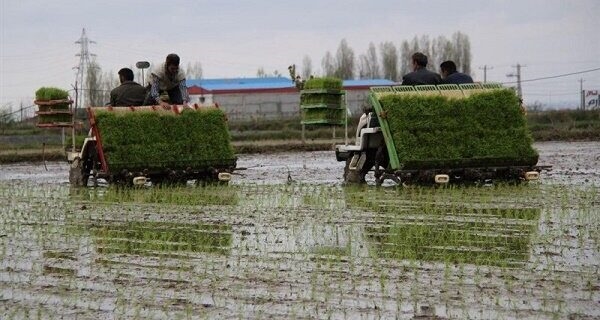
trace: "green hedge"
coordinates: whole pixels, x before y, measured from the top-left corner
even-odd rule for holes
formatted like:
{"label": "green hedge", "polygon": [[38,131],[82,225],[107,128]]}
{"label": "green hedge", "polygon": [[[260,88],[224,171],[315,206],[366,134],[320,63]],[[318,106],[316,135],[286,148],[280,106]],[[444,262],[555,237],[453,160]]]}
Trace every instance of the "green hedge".
{"label": "green hedge", "polygon": [[539,156],[531,145],[533,141],[517,96],[509,89],[502,89],[473,95],[464,99],[450,99],[440,96],[425,97],[421,96],[388,95],[381,98],[380,102],[385,114],[402,169],[413,169],[488,166],[521,165],[536,165]]}
{"label": "green hedge", "polygon": [[305,83],[303,89],[306,90],[318,89],[337,90],[341,90],[343,82],[341,79],[330,77],[326,77],[322,78],[316,78],[308,79]]}
{"label": "green hedge", "polygon": [[99,129],[105,155],[110,171],[117,172],[126,169],[130,170],[147,169],[152,170],[170,168],[170,169],[201,168],[218,165],[231,165],[235,157],[224,113],[218,109],[202,109],[198,110],[184,110],[179,116],[173,113],[138,110],[134,112],[119,113],[104,111],[96,111],[96,122]]}
{"label": "green hedge", "polygon": [[40,87],[35,93],[36,99],[39,100],[58,100],[67,99],[68,97],[68,92],[59,88],[51,87]]}

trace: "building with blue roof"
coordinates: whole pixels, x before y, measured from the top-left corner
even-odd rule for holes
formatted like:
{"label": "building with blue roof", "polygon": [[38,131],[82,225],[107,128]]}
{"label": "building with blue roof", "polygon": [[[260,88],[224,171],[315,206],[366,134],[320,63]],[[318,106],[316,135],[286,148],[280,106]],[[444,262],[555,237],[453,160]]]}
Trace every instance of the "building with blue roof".
{"label": "building with blue roof", "polygon": [[[194,79],[186,80],[191,103],[206,104],[216,103],[226,112],[231,119],[242,119],[257,118],[276,119],[299,116],[300,93],[291,78],[283,77],[257,77],[255,78],[229,78],[207,79]],[[371,86],[388,86],[397,84],[392,81],[384,79],[363,79],[361,80],[344,80],[343,87],[346,93],[346,99],[348,107],[352,113],[359,114],[367,100],[368,91]]]}

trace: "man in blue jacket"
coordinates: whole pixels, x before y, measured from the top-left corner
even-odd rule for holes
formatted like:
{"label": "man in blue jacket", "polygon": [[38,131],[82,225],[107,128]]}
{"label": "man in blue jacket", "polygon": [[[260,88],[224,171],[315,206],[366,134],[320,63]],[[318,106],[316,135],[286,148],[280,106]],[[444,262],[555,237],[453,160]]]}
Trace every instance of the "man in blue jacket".
{"label": "man in blue jacket", "polygon": [[463,73],[457,72],[456,64],[453,61],[449,60],[441,63],[440,67],[442,78],[442,84],[458,84],[473,83],[472,77],[468,75]]}

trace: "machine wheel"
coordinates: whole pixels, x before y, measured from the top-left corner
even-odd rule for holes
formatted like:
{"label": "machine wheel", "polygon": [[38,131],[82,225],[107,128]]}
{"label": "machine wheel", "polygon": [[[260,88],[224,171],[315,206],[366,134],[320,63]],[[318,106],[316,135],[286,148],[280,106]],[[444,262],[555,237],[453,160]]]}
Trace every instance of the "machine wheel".
{"label": "machine wheel", "polygon": [[346,161],[346,165],[345,165],[343,178],[345,183],[354,184],[360,184],[365,183],[365,176],[373,166],[375,163],[375,152],[370,150],[365,153],[366,154],[366,158],[362,167],[357,170],[350,170],[350,166],[353,156],[351,155]]}
{"label": "machine wheel", "polygon": [[85,172],[83,162],[80,157],[76,157],[70,166],[69,177],[69,181],[72,186],[77,187],[83,187],[87,186],[89,174]]}
{"label": "machine wheel", "polygon": [[343,178],[345,183],[352,184],[357,184],[364,183],[364,175],[361,176],[361,173],[357,170],[350,170],[349,168],[352,157],[351,157],[346,160],[346,165],[345,165]]}

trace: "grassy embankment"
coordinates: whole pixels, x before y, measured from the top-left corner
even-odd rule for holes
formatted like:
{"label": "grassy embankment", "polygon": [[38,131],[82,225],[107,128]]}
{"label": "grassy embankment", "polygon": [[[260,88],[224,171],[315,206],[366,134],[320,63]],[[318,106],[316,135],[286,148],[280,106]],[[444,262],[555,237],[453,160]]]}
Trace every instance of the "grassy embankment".
{"label": "grassy embankment", "polygon": [[[261,153],[302,150],[306,151],[321,150],[331,150],[334,143],[344,143],[344,126],[337,126],[335,134],[336,140],[332,139],[332,128],[324,126],[307,126],[305,133],[305,142],[302,141],[302,127],[299,119],[282,120],[234,122],[229,124],[231,134],[234,147],[236,153]],[[61,129],[40,129],[29,123],[4,125],[0,126],[0,163],[6,163],[23,161],[58,160],[64,160],[65,156],[61,143]],[[579,110],[560,110],[554,111],[529,112],[527,116],[528,124],[535,141],[565,141],[600,140],[600,110],[583,111]],[[353,139],[357,119],[351,119],[349,126],[349,139]],[[88,129],[81,129],[78,133],[81,140]],[[69,130],[65,141],[70,145]]]}

